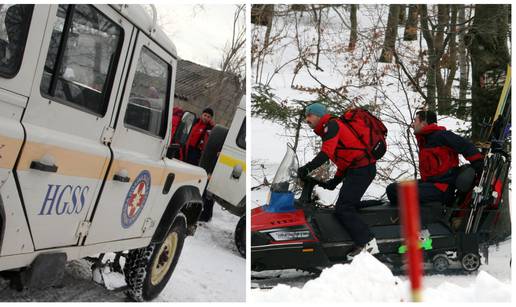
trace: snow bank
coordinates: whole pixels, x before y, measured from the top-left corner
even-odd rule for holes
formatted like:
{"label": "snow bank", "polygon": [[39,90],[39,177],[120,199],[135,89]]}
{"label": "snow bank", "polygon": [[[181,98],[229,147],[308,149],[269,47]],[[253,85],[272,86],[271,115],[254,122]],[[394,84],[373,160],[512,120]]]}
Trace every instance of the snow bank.
{"label": "snow bank", "polygon": [[252,290],[252,300],[256,301],[275,302],[319,302],[323,301],[330,302],[398,302],[403,301],[403,290],[402,281],[397,277],[393,276],[392,272],[383,264],[370,254],[366,253],[362,253],[357,256],[351,264],[337,264],[330,268],[323,270],[319,278],[309,281],[301,288],[292,287],[285,285],[279,285],[268,291],[260,290]]}
{"label": "snow bank", "polygon": [[[324,270],[318,278],[309,281],[301,287],[293,287],[281,284],[269,290],[255,289],[251,291],[251,300],[261,302],[319,302],[323,301],[335,303],[340,302],[405,302],[410,301],[410,284],[404,277],[400,278],[393,275],[389,268],[367,253],[362,253],[355,258],[351,264],[338,264]],[[426,287],[423,292],[423,299],[427,302],[511,302],[511,281],[503,282],[484,271],[480,271],[474,280],[461,280],[462,287],[443,278],[438,277],[441,282],[436,287]]]}
{"label": "snow bank", "polygon": [[455,284],[448,282],[444,282],[436,288],[427,288],[424,292],[424,297],[426,301],[433,302],[441,301],[442,302],[511,302],[511,283],[504,283],[484,271],[480,271],[473,283],[467,287],[461,287]]}

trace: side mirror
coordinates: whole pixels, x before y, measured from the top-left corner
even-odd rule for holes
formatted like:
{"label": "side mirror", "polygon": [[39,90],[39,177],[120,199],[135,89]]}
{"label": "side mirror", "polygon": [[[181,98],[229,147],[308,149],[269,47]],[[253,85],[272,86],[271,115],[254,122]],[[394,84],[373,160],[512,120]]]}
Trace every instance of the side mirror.
{"label": "side mirror", "polygon": [[174,131],[174,135],[172,139],[172,143],[179,143],[177,144],[185,145],[187,141],[192,128],[194,123],[196,119],[196,115],[194,113],[187,111],[185,111],[179,124],[177,128],[177,131]]}
{"label": "side mirror", "polygon": [[167,158],[172,159],[179,157],[179,153],[181,148],[181,145],[176,143],[174,144],[172,144],[168,147],[166,155]]}

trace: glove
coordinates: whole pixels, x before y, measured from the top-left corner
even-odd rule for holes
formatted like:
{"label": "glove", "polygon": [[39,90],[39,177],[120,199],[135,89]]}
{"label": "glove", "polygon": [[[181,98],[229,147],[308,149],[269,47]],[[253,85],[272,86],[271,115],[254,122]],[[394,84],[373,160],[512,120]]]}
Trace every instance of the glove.
{"label": "glove", "polygon": [[471,167],[475,170],[475,174],[478,176],[480,176],[482,173],[484,166],[484,161],[481,159],[477,160],[476,160],[470,163]]}
{"label": "glove", "polygon": [[337,186],[338,184],[342,182],[343,177],[337,176],[335,176],[335,177],[327,181],[320,184],[319,185],[323,188],[329,190],[334,190]]}
{"label": "glove", "polygon": [[299,167],[297,171],[298,178],[303,179],[307,177],[311,170],[309,169],[307,165],[304,165],[306,166]]}

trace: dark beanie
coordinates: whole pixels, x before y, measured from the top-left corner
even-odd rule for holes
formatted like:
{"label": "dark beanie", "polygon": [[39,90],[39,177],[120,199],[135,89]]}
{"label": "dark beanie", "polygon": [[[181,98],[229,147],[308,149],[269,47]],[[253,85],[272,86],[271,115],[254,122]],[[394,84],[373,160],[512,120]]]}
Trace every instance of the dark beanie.
{"label": "dark beanie", "polygon": [[213,118],[214,114],[214,113],[212,109],[210,108],[206,108],[201,112],[203,113],[207,113],[211,115]]}

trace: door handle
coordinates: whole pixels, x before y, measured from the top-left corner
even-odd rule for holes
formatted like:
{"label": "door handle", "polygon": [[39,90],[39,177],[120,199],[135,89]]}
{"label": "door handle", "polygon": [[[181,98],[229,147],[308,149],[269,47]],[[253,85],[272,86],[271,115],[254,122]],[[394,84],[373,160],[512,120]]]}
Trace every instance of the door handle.
{"label": "door handle", "polygon": [[54,164],[50,165],[37,161],[32,161],[29,168],[45,172],[53,172],[53,173],[57,172],[58,168],[58,166]]}
{"label": "door handle", "polygon": [[239,164],[237,164],[233,169],[232,173],[232,177],[236,179],[239,179],[243,171],[243,169],[241,165]]}
{"label": "door handle", "polygon": [[130,177],[126,176],[122,176],[122,175],[115,174],[113,178],[113,180],[123,182],[128,182],[130,181]]}
{"label": "door handle", "polygon": [[130,181],[130,176],[129,178],[127,170],[123,169],[119,171],[113,176],[113,180],[122,182],[126,183]]}

